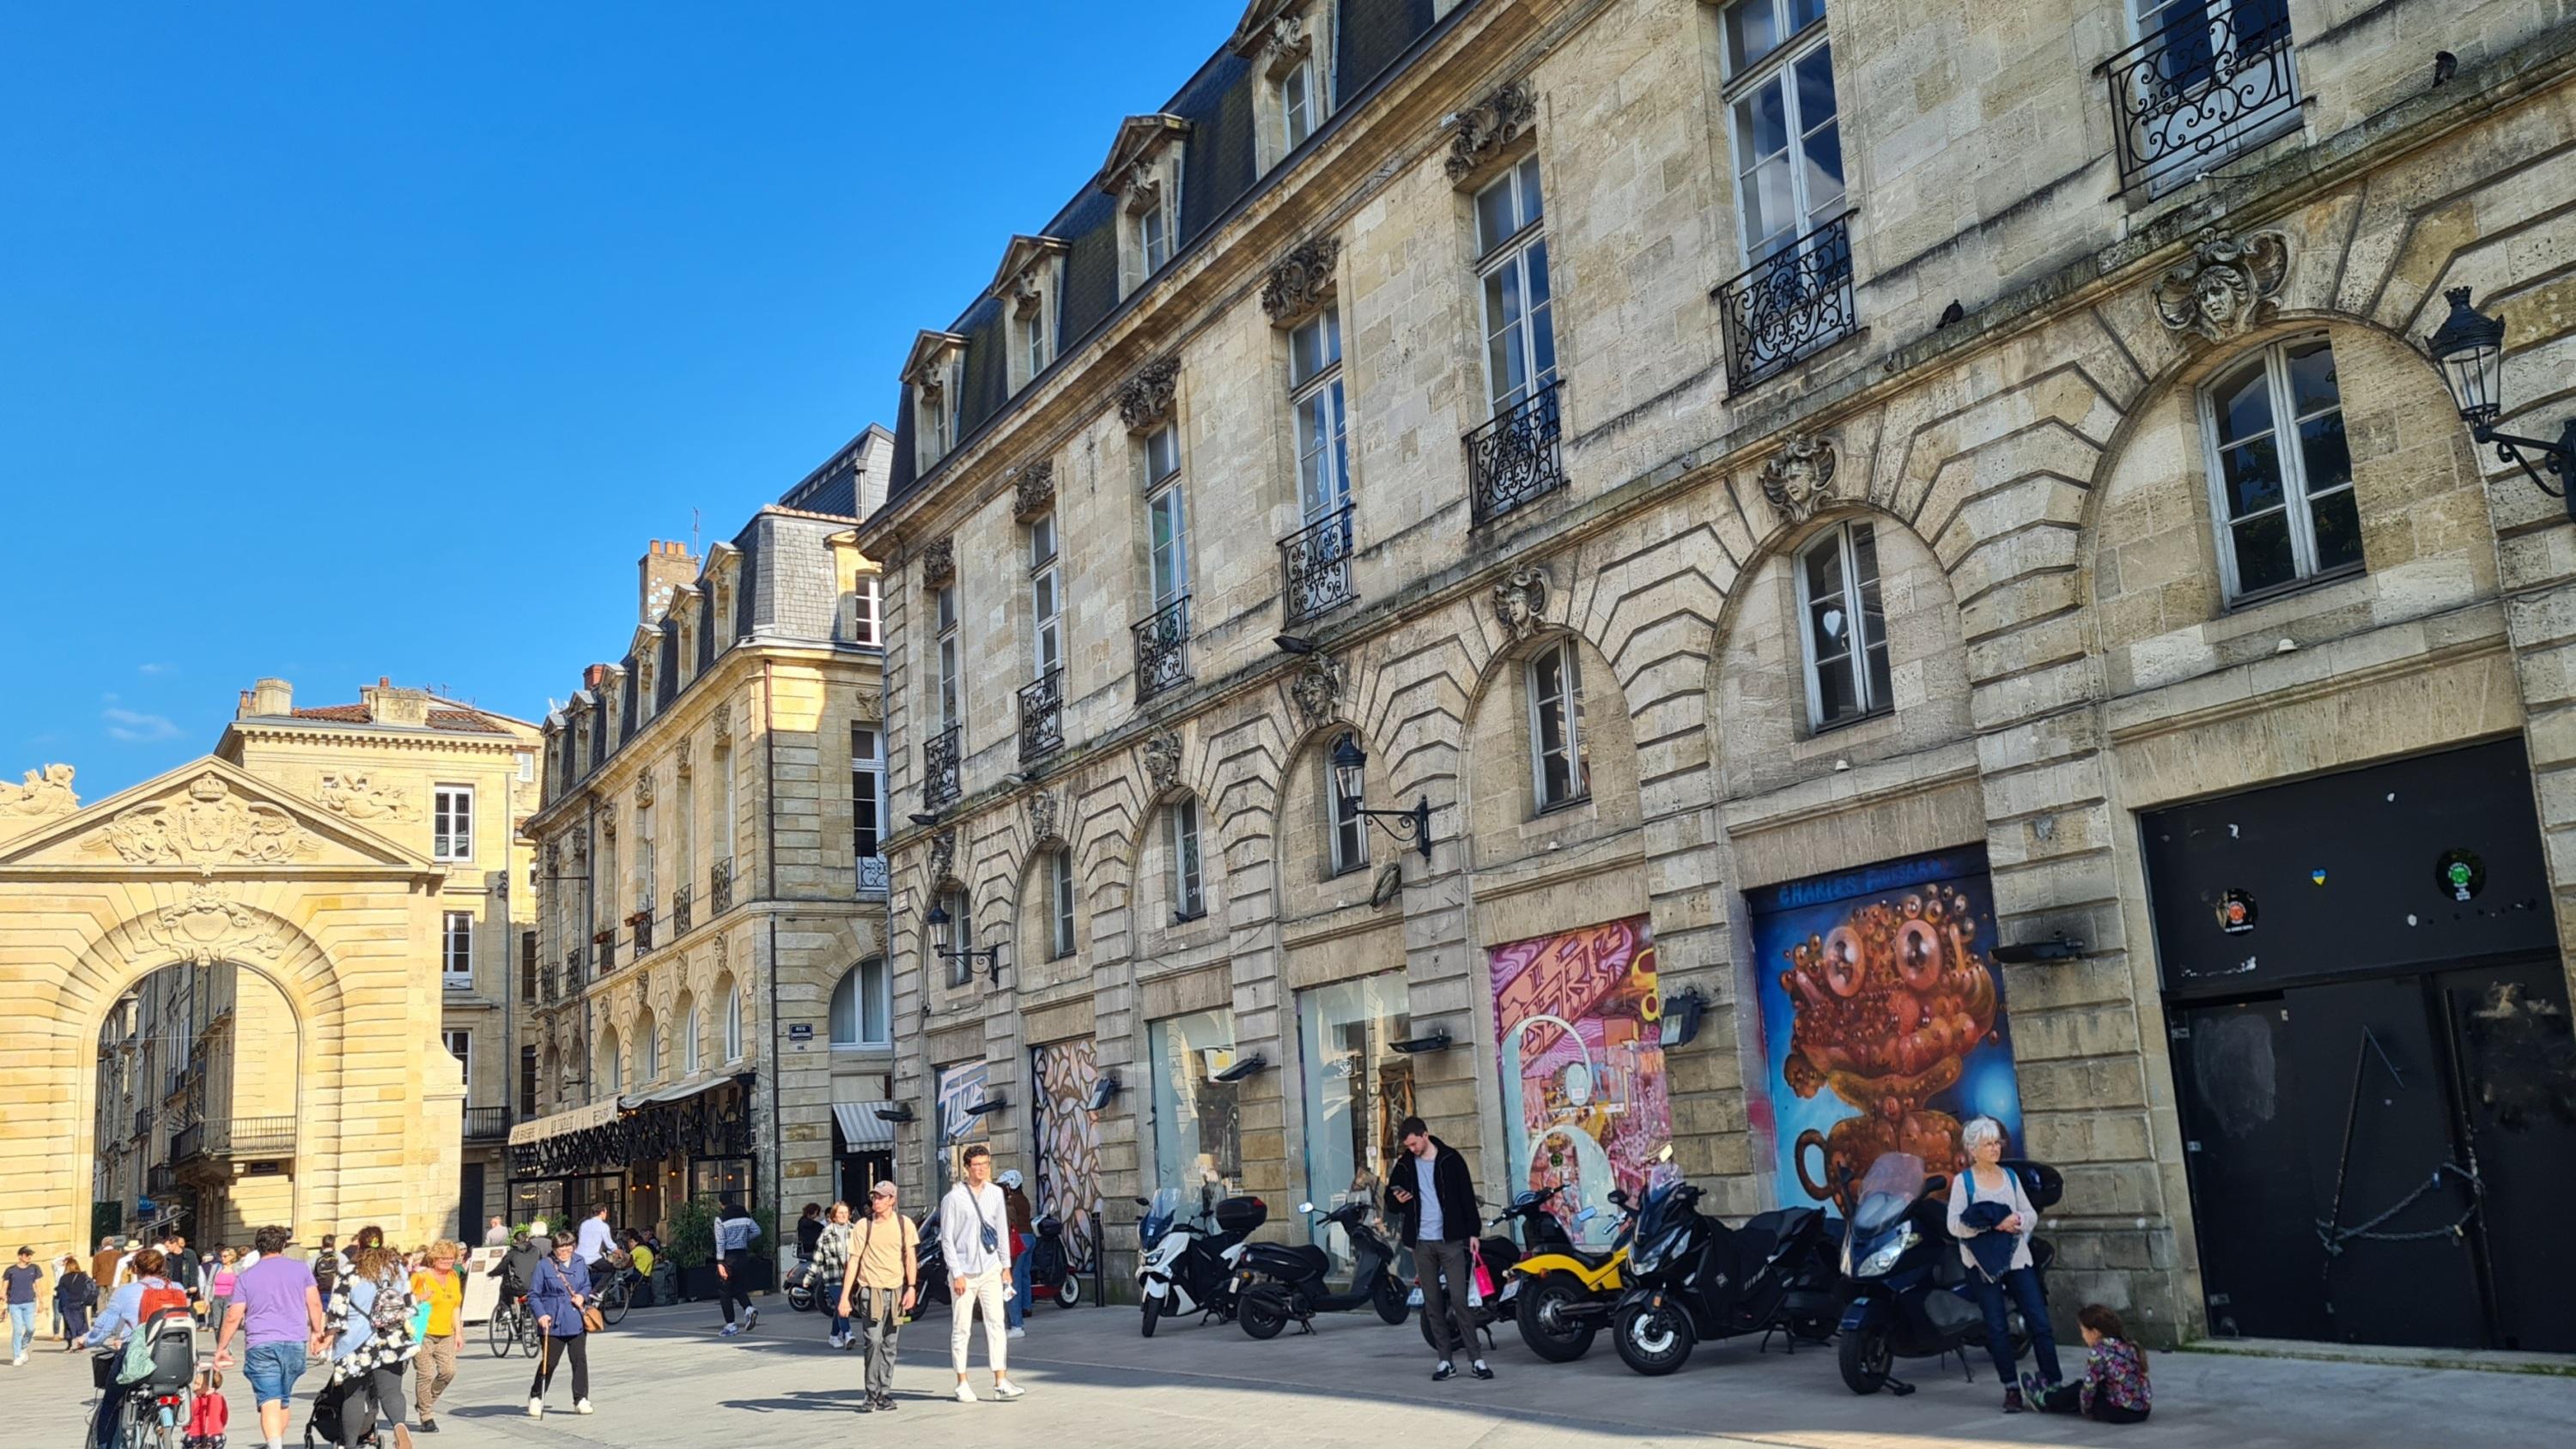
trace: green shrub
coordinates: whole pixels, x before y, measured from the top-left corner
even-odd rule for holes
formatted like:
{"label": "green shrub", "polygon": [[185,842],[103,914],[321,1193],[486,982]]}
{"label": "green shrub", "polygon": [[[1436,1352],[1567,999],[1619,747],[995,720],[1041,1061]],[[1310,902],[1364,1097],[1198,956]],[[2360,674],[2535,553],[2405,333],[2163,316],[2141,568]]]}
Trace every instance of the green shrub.
{"label": "green shrub", "polygon": [[667,1254],[675,1267],[690,1268],[705,1266],[714,1261],[714,1209],[708,1204],[692,1200],[674,1205],[669,1214],[670,1233],[665,1245]]}

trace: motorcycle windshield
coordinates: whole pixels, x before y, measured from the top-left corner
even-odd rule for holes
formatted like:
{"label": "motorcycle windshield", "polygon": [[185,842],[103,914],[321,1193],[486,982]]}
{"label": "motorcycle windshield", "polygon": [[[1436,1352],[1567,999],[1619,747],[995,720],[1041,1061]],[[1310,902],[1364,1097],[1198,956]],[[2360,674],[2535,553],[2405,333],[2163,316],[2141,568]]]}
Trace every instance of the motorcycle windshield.
{"label": "motorcycle windshield", "polygon": [[1860,1182],[1848,1230],[1856,1240],[1886,1230],[1904,1215],[1921,1194],[1926,1174],[1921,1158],[1911,1154],[1890,1152],[1879,1156]]}
{"label": "motorcycle windshield", "polygon": [[1156,1192],[1148,1204],[1140,1224],[1140,1232],[1143,1243],[1149,1248],[1168,1232],[1177,1213],[1180,1201],[1178,1189],[1166,1187]]}
{"label": "motorcycle windshield", "polygon": [[1652,1272],[1663,1266],[1664,1258],[1677,1247],[1690,1225],[1691,1212],[1681,1188],[1682,1180],[1676,1175],[1655,1182],[1646,1189],[1634,1218],[1630,1260],[1638,1272]]}

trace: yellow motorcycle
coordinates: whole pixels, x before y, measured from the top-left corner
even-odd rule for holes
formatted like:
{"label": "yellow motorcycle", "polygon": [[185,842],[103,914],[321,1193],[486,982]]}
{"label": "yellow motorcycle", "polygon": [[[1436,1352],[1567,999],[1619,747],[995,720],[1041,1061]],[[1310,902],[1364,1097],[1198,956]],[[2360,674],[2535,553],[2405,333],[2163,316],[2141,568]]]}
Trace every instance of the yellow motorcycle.
{"label": "yellow motorcycle", "polygon": [[[1515,1316],[1521,1337],[1534,1354],[1551,1362],[1568,1362],[1584,1357],[1620,1297],[1634,1223],[1634,1211],[1624,1190],[1613,1190],[1609,1201],[1623,1216],[1611,1249],[1605,1253],[1576,1248],[1565,1235],[1519,1259],[1508,1271],[1521,1280]],[[1588,1207],[1576,1216],[1578,1226],[1597,1210]]]}

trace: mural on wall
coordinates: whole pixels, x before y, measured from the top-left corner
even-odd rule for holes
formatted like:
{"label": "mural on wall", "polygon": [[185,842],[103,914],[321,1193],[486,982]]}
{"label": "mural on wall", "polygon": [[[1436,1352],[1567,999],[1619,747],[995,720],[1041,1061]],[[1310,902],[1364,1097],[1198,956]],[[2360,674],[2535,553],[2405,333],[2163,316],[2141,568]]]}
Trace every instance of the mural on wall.
{"label": "mural on wall", "polygon": [[935,1114],[939,1135],[940,1191],[957,1178],[959,1150],[966,1144],[985,1139],[988,1133],[984,1117],[969,1115],[966,1109],[984,1100],[989,1064],[981,1060],[938,1068],[936,1082]]}
{"label": "mural on wall", "polygon": [[1607,1246],[1618,1224],[1608,1196],[1617,1187],[1637,1194],[1671,1135],[1671,1109],[1660,1042],[1656,955],[1649,923],[1643,916],[1505,945],[1490,951],[1505,1120],[1518,1126],[1506,1136],[1514,1190],[1561,1186],[1554,1209],[1581,1245]]}
{"label": "mural on wall", "polygon": [[1051,1214],[1063,1225],[1065,1262],[1069,1271],[1089,1272],[1098,1241],[1101,1209],[1101,1144],[1098,1124],[1088,1105],[1098,1080],[1096,1041],[1086,1038],[1032,1048],[1033,1079],[1037,1085],[1037,1172],[1032,1207],[1040,1219]]}
{"label": "mural on wall", "polygon": [[1885,863],[1747,892],[1758,1001],[1783,1198],[1794,1205],[1829,1201],[1848,1213],[1853,1188],[1880,1154],[1913,1152],[1934,1172],[1955,1174],[1967,1164],[1959,1141],[1963,1121],[1982,1114],[2002,1122],[2015,1155],[2022,1150],[2020,1106],[2000,971],[1988,956],[1995,936],[1992,896],[1982,846]]}

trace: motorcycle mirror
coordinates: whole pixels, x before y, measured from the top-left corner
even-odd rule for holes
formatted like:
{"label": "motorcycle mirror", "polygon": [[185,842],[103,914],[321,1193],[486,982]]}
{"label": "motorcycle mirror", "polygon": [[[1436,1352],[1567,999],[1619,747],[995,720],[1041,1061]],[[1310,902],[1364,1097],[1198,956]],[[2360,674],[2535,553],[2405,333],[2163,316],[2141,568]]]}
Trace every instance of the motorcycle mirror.
{"label": "motorcycle mirror", "polygon": [[1150,1208],[1151,1204],[1149,1199],[1142,1197],[1137,1197],[1134,1200],[1139,1207],[1145,1207]]}
{"label": "motorcycle mirror", "polygon": [[1626,1208],[1630,1200],[1628,1193],[1624,1188],[1612,1190],[1608,1195],[1608,1201],[1615,1206]]}
{"label": "motorcycle mirror", "polygon": [[1310,1201],[1305,1201],[1300,1203],[1298,1210],[1301,1214],[1310,1214],[1315,1211],[1314,1204]]}
{"label": "motorcycle mirror", "polygon": [[1572,1220],[1578,1225],[1588,1222],[1597,1215],[1597,1208],[1587,1206],[1578,1212]]}
{"label": "motorcycle mirror", "polygon": [[1934,1174],[1925,1179],[1923,1191],[1927,1196],[1941,1192],[1948,1186],[1949,1180],[1946,1175]]}
{"label": "motorcycle mirror", "polygon": [[1656,1160],[1660,1162],[1668,1162],[1672,1161],[1673,1151],[1672,1144],[1667,1142],[1656,1155]]}

